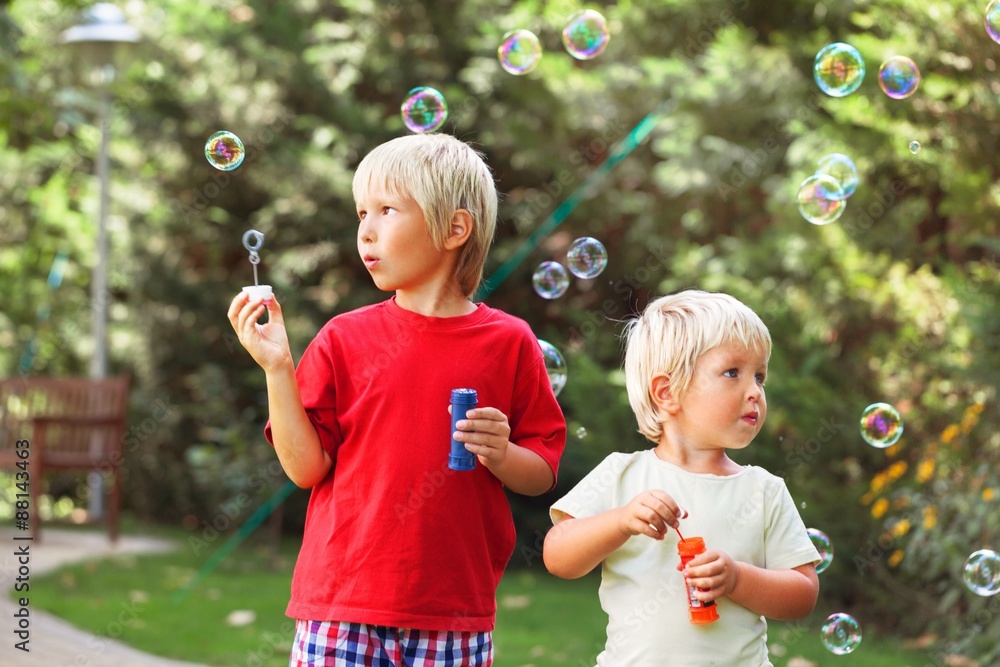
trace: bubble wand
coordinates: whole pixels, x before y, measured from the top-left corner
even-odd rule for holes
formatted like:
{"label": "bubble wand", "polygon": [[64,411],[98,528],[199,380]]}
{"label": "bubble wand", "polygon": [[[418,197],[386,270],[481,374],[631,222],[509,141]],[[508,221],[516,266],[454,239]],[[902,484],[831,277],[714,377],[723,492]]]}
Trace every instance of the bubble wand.
{"label": "bubble wand", "polygon": [[260,285],[258,281],[258,266],[260,262],[260,256],[258,252],[264,243],[265,238],[264,234],[252,229],[244,233],[242,240],[243,246],[249,251],[249,261],[253,267],[254,279],[254,285],[250,286],[244,286],[243,291],[248,293],[251,299],[261,298],[265,304],[270,303],[272,296],[272,289],[270,285]]}

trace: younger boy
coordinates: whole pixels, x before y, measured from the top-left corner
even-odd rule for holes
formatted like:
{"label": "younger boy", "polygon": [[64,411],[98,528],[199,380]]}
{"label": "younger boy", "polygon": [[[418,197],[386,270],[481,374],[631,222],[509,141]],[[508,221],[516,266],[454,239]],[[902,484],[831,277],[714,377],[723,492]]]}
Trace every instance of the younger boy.
{"label": "younger boy", "polygon": [[[553,487],[565,439],[565,422],[550,385],[539,344],[526,322],[469,299],[481,281],[485,258],[494,233],[497,199],[493,177],[481,156],[468,145],[446,134],[404,136],[377,147],[358,166],[353,187],[358,212],[357,249],[376,286],[395,295],[386,301],[333,317],[320,331],[294,369],[278,299],[267,305],[268,323],[257,324],[266,306],[240,293],[232,301],[228,316],[242,343],[266,373],[270,419],[265,431],[287,475],[299,486],[312,488],[300,554],[295,568],[287,614],[298,621],[290,665],[365,666],[491,665],[496,587],[514,547],[514,525],[504,489],[535,496]],[[448,469],[451,433],[449,411],[450,392],[457,387],[477,390],[479,405],[458,422],[455,437],[479,458],[475,470],[458,472]]]}
{"label": "younger boy", "polygon": [[[760,430],[766,415],[764,383],[772,343],[767,328],[753,311],[729,295],[691,290],[659,298],[627,325],[625,370],[628,395],[642,434],[657,446],[634,453],[613,453],[550,509],[554,526],[545,539],[543,554],[548,571],[563,578],[579,578],[603,561],[600,600],[609,617],[605,650],[597,657],[597,665],[617,667],[723,665],[730,667],[768,667],[765,617],[786,620],[803,617],[813,610],[819,589],[814,564],[820,560],[782,480],[758,467],[737,465],[726,452],[746,448]],[[716,601],[719,620],[704,624],[690,624],[686,583],[696,586],[699,601]],[[692,559],[679,577],[678,536],[679,518],[685,537],[702,536],[708,551]]]}

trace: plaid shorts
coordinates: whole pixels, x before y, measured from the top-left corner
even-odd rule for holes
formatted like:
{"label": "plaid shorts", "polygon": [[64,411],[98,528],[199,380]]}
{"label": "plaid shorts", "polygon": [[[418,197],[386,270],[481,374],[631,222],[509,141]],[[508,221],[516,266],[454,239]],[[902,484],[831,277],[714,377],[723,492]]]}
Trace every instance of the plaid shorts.
{"label": "plaid shorts", "polygon": [[388,627],[346,622],[321,622],[297,620],[295,637],[290,658],[290,667],[490,667],[493,661],[492,632],[433,631]]}

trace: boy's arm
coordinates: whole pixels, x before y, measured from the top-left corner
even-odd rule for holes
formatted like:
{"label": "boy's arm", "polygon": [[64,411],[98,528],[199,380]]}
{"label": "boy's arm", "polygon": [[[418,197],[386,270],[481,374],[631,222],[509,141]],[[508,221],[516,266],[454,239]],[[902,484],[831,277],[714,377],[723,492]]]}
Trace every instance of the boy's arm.
{"label": "boy's arm", "polygon": [[807,616],[814,608],[818,597],[819,584],[814,565],[808,564],[786,570],[769,570],[744,563],[736,563],[737,571],[736,584],[730,593],[729,598],[756,613],[771,619],[785,621],[795,620]]}
{"label": "boy's arm", "polygon": [[540,495],[551,489],[555,482],[552,470],[548,464],[540,455],[533,451],[509,441],[505,449],[505,453],[502,460],[498,463],[487,460],[486,465],[505,487],[516,493],[532,496]]}
{"label": "boy's arm", "polygon": [[683,571],[689,582],[700,590],[696,595],[703,601],[714,600],[724,596],[756,613],[775,620],[794,620],[806,616],[813,610],[818,596],[819,584],[814,565],[806,564],[790,569],[771,570],[734,560],[724,552],[713,550],[696,557]]}
{"label": "boy's arm", "polygon": [[[312,487],[326,476],[333,462],[320,444],[319,437],[303,407],[283,319],[282,309],[276,297],[266,306],[260,299],[251,300],[244,291],[234,297],[228,312],[228,317],[241,343],[265,372],[268,395],[268,403],[273,445],[283,469],[294,483],[303,488]],[[257,322],[267,309],[268,321],[265,325]]]}
{"label": "boy's arm", "polygon": [[644,535],[661,541],[670,527],[678,527],[678,518],[686,515],[670,495],[660,489],[652,489],[639,494],[626,505],[583,518],[574,518],[568,515],[557,523],[547,534],[543,547],[543,560],[550,573],[563,578],[572,579],[579,578],[592,570],[609,555],[624,544],[631,536]]}
{"label": "boy's arm", "polygon": [[609,555],[624,544],[630,536],[620,530],[619,514],[621,507],[587,517],[577,518],[568,516],[560,521],[547,533],[543,547],[543,561],[548,571],[555,576],[567,579],[577,579],[589,573]]}
{"label": "boy's arm", "polygon": [[266,372],[266,379],[271,433],[275,451],[286,474],[298,487],[307,488],[314,486],[326,476],[332,465],[332,459],[320,444],[319,437],[303,406],[293,365]]}

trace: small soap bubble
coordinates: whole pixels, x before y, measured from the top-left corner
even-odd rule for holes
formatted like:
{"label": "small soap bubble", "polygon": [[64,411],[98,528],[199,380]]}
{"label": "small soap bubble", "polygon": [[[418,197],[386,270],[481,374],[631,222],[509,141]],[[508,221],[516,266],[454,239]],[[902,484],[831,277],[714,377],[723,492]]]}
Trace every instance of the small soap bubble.
{"label": "small soap bubble", "polygon": [[504,70],[515,75],[524,75],[535,69],[542,56],[542,49],[540,41],[534,33],[523,29],[509,32],[505,34],[498,49],[498,59]]}
{"label": "small soap bubble", "polygon": [[920,142],[914,140],[910,142],[908,146],[911,153],[915,155],[919,153],[922,148]]}
{"label": "small soap bubble", "polygon": [[894,99],[904,99],[915,93],[919,85],[921,77],[918,67],[910,58],[903,56],[895,56],[883,62],[878,72],[878,81],[881,88],[886,95]]}
{"label": "small soap bubble", "polygon": [[846,207],[845,197],[839,182],[829,175],[814,175],[801,182],[797,197],[797,204],[799,212],[809,222],[815,225],[824,225],[832,223],[842,215]]}
{"label": "small soap bubble", "polygon": [[581,440],[587,437],[587,429],[581,426],[576,429],[576,437]]}
{"label": "small soap bubble", "polygon": [[564,358],[557,348],[550,343],[542,339],[538,339],[543,355],[548,376],[554,395],[558,396],[567,382],[567,370]]}
{"label": "small soap bubble", "polygon": [[886,448],[897,442],[903,433],[903,423],[899,412],[890,404],[880,402],[869,405],[864,411],[860,420],[860,430],[862,438],[869,444],[878,448]]}
{"label": "small soap bubble", "polygon": [[815,567],[817,574],[821,573],[827,569],[833,560],[834,554],[832,543],[826,534],[816,529],[808,528],[807,533],[810,540],[819,553],[821,560]]}
{"label": "small soap bubble", "polygon": [[865,66],[864,61],[859,51],[851,45],[838,42],[826,46],[817,53],[814,63],[814,79],[821,90],[828,95],[835,97],[844,97],[854,92],[861,84],[865,75]]}
{"label": "small soap bubble", "polygon": [[834,613],[827,618],[821,630],[821,638],[824,645],[828,650],[836,655],[843,655],[851,653],[861,644],[862,634],[860,626],[856,619],[845,613]]}
{"label": "small soap bubble", "polygon": [[533,275],[532,280],[535,291],[545,299],[557,299],[565,293],[569,285],[569,275],[565,268],[557,262],[551,261],[545,261],[538,266]]}
{"label": "small soap bubble", "polygon": [[416,133],[434,132],[444,125],[448,115],[448,106],[442,93],[431,87],[422,86],[410,90],[401,106],[401,114],[406,127]]}
{"label": "small soap bubble", "polygon": [[211,135],[205,143],[205,155],[209,163],[218,170],[231,171],[239,167],[243,162],[245,155],[245,150],[242,141],[233,133],[226,131],[218,131]]}
{"label": "small soap bubble", "polygon": [[590,279],[597,277],[606,267],[608,259],[607,252],[603,244],[595,238],[589,237],[582,237],[573,241],[567,252],[567,264],[569,271],[579,278]]}
{"label": "small soap bubble", "polygon": [[965,563],[963,577],[968,588],[974,593],[981,596],[993,596],[1000,592],[1000,555],[991,550],[983,549],[971,554]]}
{"label": "small soap bubble", "polygon": [[567,22],[562,32],[562,41],[569,54],[578,60],[587,60],[595,58],[605,50],[609,42],[610,34],[606,20],[603,15],[592,9],[575,12]]}
{"label": "small soap bubble", "polygon": [[851,158],[841,153],[833,153],[825,156],[819,160],[816,175],[826,175],[832,177],[840,184],[844,197],[850,197],[856,190],[859,180],[857,168]]}
{"label": "small soap bubble", "polygon": [[992,0],[987,7],[985,17],[985,26],[988,34],[993,41],[1000,43],[1000,0]]}

